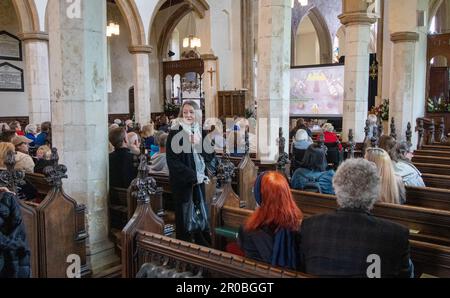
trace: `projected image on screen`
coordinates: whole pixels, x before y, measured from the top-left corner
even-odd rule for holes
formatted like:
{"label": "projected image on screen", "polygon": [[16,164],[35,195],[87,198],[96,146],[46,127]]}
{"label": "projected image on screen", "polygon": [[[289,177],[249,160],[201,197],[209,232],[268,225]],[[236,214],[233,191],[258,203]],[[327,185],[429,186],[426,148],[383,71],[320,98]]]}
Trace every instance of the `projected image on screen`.
{"label": "projected image on screen", "polygon": [[344,87],[344,65],[321,67],[303,68],[291,69],[291,100],[290,115],[295,116],[342,116],[343,112]]}

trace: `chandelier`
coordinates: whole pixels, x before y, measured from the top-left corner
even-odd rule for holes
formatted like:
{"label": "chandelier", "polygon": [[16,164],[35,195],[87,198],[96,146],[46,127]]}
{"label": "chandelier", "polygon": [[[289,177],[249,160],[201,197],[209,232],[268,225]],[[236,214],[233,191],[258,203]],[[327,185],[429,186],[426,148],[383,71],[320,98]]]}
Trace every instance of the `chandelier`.
{"label": "chandelier", "polygon": [[[299,2],[301,6],[307,6],[308,4],[308,0],[298,0],[298,2]],[[291,7],[294,8],[295,2],[295,0],[291,0]]]}
{"label": "chandelier", "polygon": [[114,35],[120,35],[120,28],[119,24],[114,24],[116,23],[111,22],[107,27],[106,33],[107,37],[110,37]]}
{"label": "chandelier", "polygon": [[186,37],[183,40],[183,48],[189,48],[189,47],[193,49],[199,48],[202,46],[201,41],[201,39],[195,36],[195,31],[196,31],[194,26],[195,22],[193,15],[193,11],[189,14],[188,27],[190,34]]}

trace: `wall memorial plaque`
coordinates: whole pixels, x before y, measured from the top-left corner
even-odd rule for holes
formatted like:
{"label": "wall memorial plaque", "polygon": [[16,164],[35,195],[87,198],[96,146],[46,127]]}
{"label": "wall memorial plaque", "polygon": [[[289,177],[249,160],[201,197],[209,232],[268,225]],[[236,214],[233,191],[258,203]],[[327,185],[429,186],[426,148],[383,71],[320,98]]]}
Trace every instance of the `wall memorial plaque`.
{"label": "wall memorial plaque", "polygon": [[24,92],[24,79],[23,70],[9,63],[5,62],[0,64],[0,92]]}
{"label": "wall memorial plaque", "polygon": [[0,60],[7,60],[22,61],[22,49],[21,40],[15,36],[5,31],[0,31]]}

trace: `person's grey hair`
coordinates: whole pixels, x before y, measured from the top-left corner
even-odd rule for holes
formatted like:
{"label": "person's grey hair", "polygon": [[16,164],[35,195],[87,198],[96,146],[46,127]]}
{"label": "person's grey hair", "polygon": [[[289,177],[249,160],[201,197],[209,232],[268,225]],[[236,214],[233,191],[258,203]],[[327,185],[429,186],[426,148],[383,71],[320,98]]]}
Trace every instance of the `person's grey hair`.
{"label": "person's grey hair", "polygon": [[340,208],[362,209],[366,211],[371,211],[379,196],[381,179],[379,175],[379,172],[375,164],[364,159],[349,159],[340,166],[333,179],[333,185],[337,198],[337,203]]}
{"label": "person's grey hair", "polygon": [[372,125],[378,124],[377,123],[378,119],[376,115],[374,114],[369,114],[368,116],[369,124]]}
{"label": "person's grey hair", "polygon": [[28,133],[35,134],[37,133],[37,126],[34,124],[30,124],[26,126],[25,129],[25,133],[28,134]]}

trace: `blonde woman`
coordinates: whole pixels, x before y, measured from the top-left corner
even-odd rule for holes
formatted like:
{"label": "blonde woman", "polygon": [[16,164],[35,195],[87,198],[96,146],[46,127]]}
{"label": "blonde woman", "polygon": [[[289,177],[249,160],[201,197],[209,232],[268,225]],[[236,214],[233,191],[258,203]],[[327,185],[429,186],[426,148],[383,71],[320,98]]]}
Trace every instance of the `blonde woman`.
{"label": "blonde woman", "polygon": [[395,173],[392,161],[389,155],[385,150],[378,148],[369,148],[366,152],[365,159],[372,162],[376,164],[381,178],[381,188],[379,201],[381,202],[400,205],[406,203],[406,193],[404,185],[401,177],[395,175]]}
{"label": "blonde woman", "polygon": [[44,146],[39,147],[36,153],[36,161],[35,165],[34,172],[37,173],[43,174],[44,169],[48,166],[52,165],[51,158],[51,150],[49,146],[44,145]]}
{"label": "blonde woman", "polygon": [[5,167],[4,161],[8,152],[15,152],[15,148],[13,144],[12,143],[0,142],[0,170],[6,170],[6,165]]}
{"label": "blonde woman", "polygon": [[155,133],[154,124],[152,123],[142,127],[141,136],[143,140],[142,141],[145,145],[146,150],[147,150],[150,152],[152,150],[152,146],[154,146],[156,145],[155,138]]}

